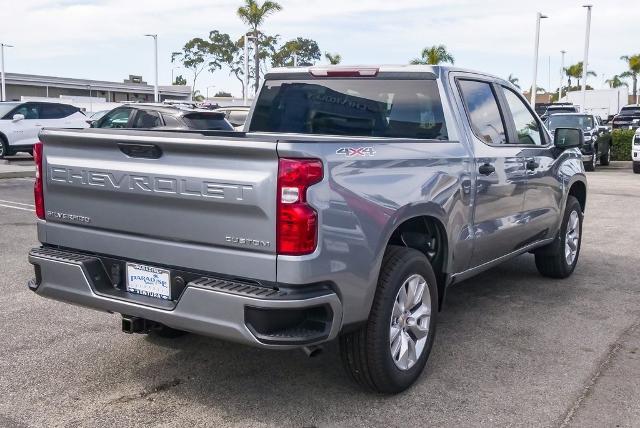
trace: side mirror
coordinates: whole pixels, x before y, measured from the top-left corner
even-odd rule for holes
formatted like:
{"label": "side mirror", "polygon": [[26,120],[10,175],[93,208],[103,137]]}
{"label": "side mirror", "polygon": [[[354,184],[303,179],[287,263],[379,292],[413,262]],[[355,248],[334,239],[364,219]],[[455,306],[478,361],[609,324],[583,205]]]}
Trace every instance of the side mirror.
{"label": "side mirror", "polygon": [[26,119],[24,118],[26,117],[22,114],[14,114],[12,119],[14,120],[12,121],[18,121]]}
{"label": "side mirror", "polygon": [[562,150],[570,148],[579,147],[583,146],[584,140],[584,136],[582,130],[575,128],[556,128],[554,135],[554,146]]}

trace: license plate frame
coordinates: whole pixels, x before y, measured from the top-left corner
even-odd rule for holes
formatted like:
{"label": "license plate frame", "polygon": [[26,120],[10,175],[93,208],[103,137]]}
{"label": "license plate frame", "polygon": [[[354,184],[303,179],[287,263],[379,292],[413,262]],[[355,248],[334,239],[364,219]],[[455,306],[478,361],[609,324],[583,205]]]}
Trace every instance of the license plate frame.
{"label": "license plate frame", "polygon": [[125,270],[126,278],[125,285],[128,292],[144,296],[165,300],[172,300],[171,291],[171,274],[170,270],[144,264],[127,262]]}

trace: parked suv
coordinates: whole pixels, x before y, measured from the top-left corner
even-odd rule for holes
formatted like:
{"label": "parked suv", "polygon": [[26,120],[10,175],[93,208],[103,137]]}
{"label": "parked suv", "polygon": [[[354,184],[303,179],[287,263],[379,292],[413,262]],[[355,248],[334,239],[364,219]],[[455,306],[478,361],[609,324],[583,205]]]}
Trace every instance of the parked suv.
{"label": "parked suv", "polygon": [[581,148],[583,162],[587,171],[595,171],[596,167],[598,163],[603,166],[609,165],[611,154],[611,135],[607,126],[602,125],[599,117],[590,114],[576,113],[561,113],[550,116],[545,122],[552,135],[556,128],[560,127],[564,128],[568,127],[582,129],[584,136],[584,143]]}
{"label": "parked suv", "polygon": [[633,170],[635,174],[636,173],[640,174],[640,128],[638,128],[635,133],[633,138],[632,151]]}
{"label": "parked suv", "polygon": [[365,388],[392,394],[406,389],[422,374],[434,341],[437,320],[448,287],[520,254],[533,252],[539,273],[556,281],[571,275],[579,259],[587,186],[581,158],[582,130],[556,127],[553,139],[519,91],[507,81],[486,74],[435,66],[328,67],[271,70],[267,76],[248,117],[247,132],[170,132],[94,129],[79,131],[43,131],[36,153],[38,173],[34,191],[40,246],[28,254],[36,275],[28,284],[38,295],[121,315],[125,333],[188,331],[270,349],[304,348],[311,355],[328,340],[339,339],[342,360],[350,376]]}
{"label": "parked suv", "polygon": [[225,118],[224,113],[218,113],[207,110],[185,108],[173,105],[157,104],[127,104],[116,108],[107,113],[98,120],[92,123],[92,128],[100,128],[119,129],[131,128],[166,130],[195,129],[202,130],[233,130],[232,126]]}
{"label": "parked suv", "polygon": [[619,114],[614,117],[611,123],[613,129],[636,129],[640,127],[640,104],[631,104],[633,105],[628,105],[622,108]]}
{"label": "parked suv", "polygon": [[48,102],[0,102],[0,159],[14,154],[21,151],[32,153],[33,146],[38,140],[38,134],[44,127],[61,128],[88,128],[85,115],[78,108],[68,104]]}
{"label": "parked suv", "polygon": [[550,104],[546,109],[545,113],[541,116],[542,120],[547,120],[549,116],[556,114],[563,113],[579,113],[578,107],[570,103],[556,103],[554,104]]}

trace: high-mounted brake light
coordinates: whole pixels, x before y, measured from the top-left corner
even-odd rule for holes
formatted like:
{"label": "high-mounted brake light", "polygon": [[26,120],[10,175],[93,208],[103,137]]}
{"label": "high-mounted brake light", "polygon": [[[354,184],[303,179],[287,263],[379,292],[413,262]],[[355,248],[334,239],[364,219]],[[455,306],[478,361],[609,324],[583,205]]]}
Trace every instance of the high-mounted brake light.
{"label": "high-mounted brake light", "polygon": [[321,181],[323,177],[323,165],[321,161],[316,159],[294,159],[280,158],[279,163],[278,180],[277,221],[277,252],[281,255],[302,255],[311,253],[316,249],[318,232],[317,212],[307,203],[306,194],[308,187]]}
{"label": "high-mounted brake light", "polygon": [[379,68],[359,68],[333,67],[331,68],[312,68],[308,70],[310,74],[316,77],[374,77],[378,74]]}
{"label": "high-mounted brake light", "polygon": [[33,147],[33,152],[34,162],[36,167],[34,187],[34,193],[35,209],[37,217],[41,219],[45,219],[45,213],[43,191],[43,142],[37,142]]}

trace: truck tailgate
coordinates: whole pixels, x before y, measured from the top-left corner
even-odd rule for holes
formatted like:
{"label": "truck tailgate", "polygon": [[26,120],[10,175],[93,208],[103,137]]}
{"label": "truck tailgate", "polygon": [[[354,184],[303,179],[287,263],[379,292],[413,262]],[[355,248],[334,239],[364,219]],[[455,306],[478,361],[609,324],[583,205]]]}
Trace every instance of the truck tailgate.
{"label": "truck tailgate", "polygon": [[252,140],[241,134],[237,136],[205,136],[201,134],[102,130],[68,131],[43,131],[41,136],[44,146],[44,195],[46,223],[41,224],[40,240],[49,244],[104,254],[112,254],[136,260],[244,277],[275,281],[276,251],[275,235],[277,162],[276,142]]}

